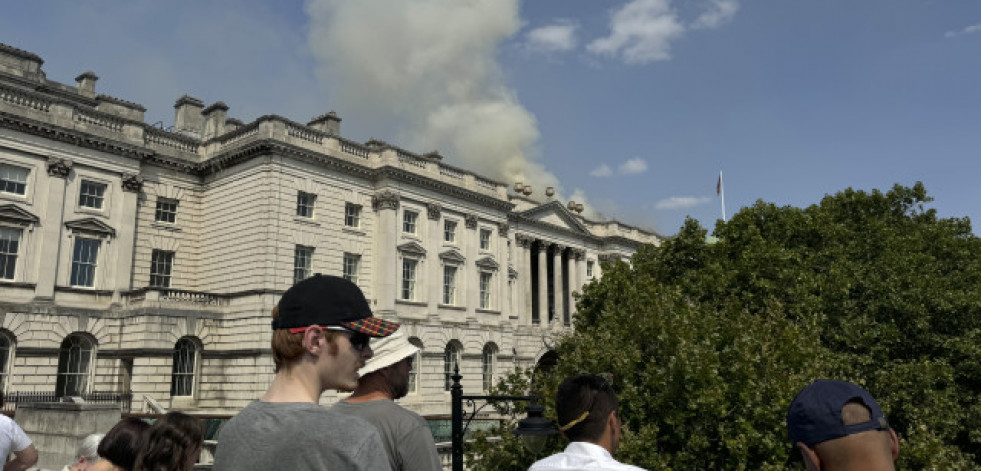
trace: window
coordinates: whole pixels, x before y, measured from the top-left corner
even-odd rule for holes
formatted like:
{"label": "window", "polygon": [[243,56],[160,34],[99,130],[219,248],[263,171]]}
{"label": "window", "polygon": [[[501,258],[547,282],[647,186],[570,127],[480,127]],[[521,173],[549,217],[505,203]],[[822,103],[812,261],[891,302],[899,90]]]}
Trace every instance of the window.
{"label": "window", "polygon": [[344,222],[346,227],[351,227],[355,228],[360,227],[360,222],[361,206],[350,203],[345,203],[345,218]]}
{"label": "window", "polygon": [[197,362],[198,350],[197,343],[192,339],[188,337],[183,337],[176,342],[173,355],[172,373],[171,396],[193,396],[193,391],[195,371],[195,366]]}
{"label": "window", "polygon": [[457,267],[453,265],[445,265],[443,273],[443,304],[450,305],[455,304],[456,299],[455,294]]}
{"label": "window", "polygon": [[416,234],[418,213],[413,211],[406,210],[403,214],[403,232],[411,234]]}
{"label": "window", "polygon": [[12,334],[8,331],[4,330],[0,330],[0,391],[6,390],[7,377],[9,376],[13,363],[12,359],[13,359],[15,347],[15,340]]}
{"label": "window", "polygon": [[178,200],[166,198],[158,198],[156,203],[155,216],[155,221],[174,224],[175,223],[178,204]]}
{"label": "window", "polygon": [[314,248],[312,247],[300,245],[295,245],[294,262],[294,267],[293,280],[294,284],[309,277],[312,264],[312,259]]}
{"label": "window", "polygon": [[94,279],[97,263],[98,254],[100,247],[100,241],[96,239],[92,239],[77,237],[75,241],[72,260],[72,264],[70,284],[73,286],[90,287],[94,286]]}
{"label": "window", "polygon": [[81,184],[78,206],[96,209],[102,209],[103,205],[104,194],[106,189],[106,185],[99,183],[83,180]]}
{"label": "window", "polygon": [[357,284],[358,282],[358,275],[361,256],[355,254],[345,253],[343,256],[343,278]]}
{"label": "window", "polygon": [[414,259],[404,258],[402,266],[402,280],[401,299],[406,300],[413,300],[415,292],[416,274],[418,263],[418,261]]}
{"label": "window", "polygon": [[455,371],[459,368],[459,364],[461,348],[459,344],[455,341],[451,341],[446,347],[444,351],[444,391],[450,391],[453,382],[452,377]]}
{"label": "window", "polygon": [[451,243],[455,242],[455,236],[457,224],[455,221],[447,220],[444,223],[444,242]]}
{"label": "window", "polygon": [[489,391],[493,385],[497,348],[494,344],[488,344],[484,346],[482,354],[482,369],[483,391]]}
{"label": "window", "polygon": [[0,192],[21,195],[26,195],[26,190],[27,178],[29,174],[29,170],[23,168],[6,165],[0,165]]}
{"label": "window", "polygon": [[479,306],[482,309],[489,309],[491,305],[490,301],[492,285],[491,285],[493,274],[489,272],[480,272],[479,283],[479,295],[480,293]]}
{"label": "window", "polygon": [[411,337],[408,342],[419,349],[413,356],[413,365],[410,371],[408,381],[408,393],[414,393],[418,392],[418,376],[417,372],[421,369],[422,364],[421,363],[423,346],[422,341],[415,337]]}
{"label": "window", "polygon": [[299,217],[308,218],[313,218],[314,214],[314,207],[316,199],[316,194],[307,193],[300,191],[297,195],[296,215]]}
{"label": "window", "polygon": [[89,371],[95,347],[94,340],[83,334],[75,333],[65,338],[60,346],[56,385],[56,395],[60,397],[69,396],[83,396],[88,392],[89,380]]}
{"label": "window", "polygon": [[586,276],[590,278],[594,276],[593,271],[594,273],[594,262],[592,261],[587,261],[586,268]]}
{"label": "window", "polygon": [[174,252],[153,249],[151,258],[150,277],[149,286],[156,287],[169,288],[174,256]]}
{"label": "window", "polygon": [[0,227],[0,279],[13,280],[15,275],[16,262],[20,239],[22,231],[19,229]]}
{"label": "window", "polygon": [[481,229],[479,234],[480,246],[480,250],[490,250],[490,245],[491,235],[492,231],[488,229]]}

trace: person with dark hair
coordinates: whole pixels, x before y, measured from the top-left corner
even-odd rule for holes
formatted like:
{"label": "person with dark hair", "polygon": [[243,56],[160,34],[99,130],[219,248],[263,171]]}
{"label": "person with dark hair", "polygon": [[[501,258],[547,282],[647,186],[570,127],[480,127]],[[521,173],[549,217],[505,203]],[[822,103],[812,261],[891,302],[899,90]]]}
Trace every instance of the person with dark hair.
{"label": "person with dark hair", "polygon": [[378,430],[363,419],[330,410],[319,405],[320,396],[327,390],[351,391],[358,385],[358,371],[373,354],[368,342],[371,337],[387,337],[398,329],[399,324],[373,317],[368,303],[358,285],[339,277],[317,274],[296,284],[284,293],[272,313],[272,351],[276,374],[266,394],[259,400],[250,404],[228,422],[221,430],[213,469],[217,471],[263,471],[280,469],[296,471],[349,470],[377,471],[391,469]]}
{"label": "person with dark hair", "polygon": [[555,400],[555,404],[560,433],[571,442],[564,451],[538,461],[530,467],[528,471],[591,470],[630,471],[643,471],[642,468],[620,463],[611,456],[619,446],[621,430],[621,423],[618,413],[618,401],[609,380],[601,376],[582,374],[565,380],[559,385]]}
{"label": "person with dark hair", "polygon": [[[0,414],[0,459],[3,465],[3,471],[24,471],[35,465],[39,458],[38,453],[31,440],[17,423],[6,415]],[[0,390],[0,409],[3,405],[3,392]],[[14,459],[8,461],[8,457],[12,452]]]}
{"label": "person with dark hair", "polygon": [[801,451],[806,469],[810,471],[892,471],[899,452],[898,437],[887,421],[885,415],[876,401],[866,390],[850,382],[833,380],[816,380],[799,392],[789,406],[786,422],[790,439]]}
{"label": "person with dark hair", "polygon": [[143,420],[133,417],[126,417],[119,422],[103,437],[98,446],[97,451],[102,460],[94,463],[90,469],[94,471],[132,471],[139,449],[142,437],[150,425]]}
{"label": "person with dark hair", "polygon": [[190,471],[198,460],[203,442],[203,429],[199,420],[189,415],[179,412],[170,412],[154,422],[146,432],[143,437],[133,471]]}

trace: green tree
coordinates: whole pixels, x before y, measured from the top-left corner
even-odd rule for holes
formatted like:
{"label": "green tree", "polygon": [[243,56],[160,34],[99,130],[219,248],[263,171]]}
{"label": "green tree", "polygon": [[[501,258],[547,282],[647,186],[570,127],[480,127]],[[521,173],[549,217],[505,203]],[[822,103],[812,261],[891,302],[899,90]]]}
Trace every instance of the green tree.
{"label": "green tree", "polygon": [[[604,278],[587,286],[579,300],[575,331],[557,342],[558,367],[538,379],[532,389],[550,399],[560,378],[581,372],[614,372],[626,431],[619,458],[652,469],[800,469],[784,429],[784,412],[794,393],[817,376],[851,380],[864,385],[879,400],[901,437],[901,469],[973,469],[981,465],[981,360],[981,241],[971,233],[969,220],[938,218],[921,183],[910,187],[896,186],[888,192],[846,190],[807,208],[779,207],[761,201],[716,226],[713,243],[706,242],[706,231],[689,219],[677,236],[658,247],[643,247],[630,262],[604,266]],[[491,469],[525,469],[533,458],[516,451],[517,442],[509,438],[496,448],[481,442],[474,449]],[[556,439],[552,451],[564,446]]]}

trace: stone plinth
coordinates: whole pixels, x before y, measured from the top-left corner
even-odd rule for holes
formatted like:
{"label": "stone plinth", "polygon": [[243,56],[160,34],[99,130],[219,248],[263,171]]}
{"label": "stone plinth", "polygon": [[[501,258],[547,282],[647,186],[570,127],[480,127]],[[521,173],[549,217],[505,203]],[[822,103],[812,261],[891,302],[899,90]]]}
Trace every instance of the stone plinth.
{"label": "stone plinth", "polygon": [[92,433],[105,433],[121,419],[121,410],[119,404],[53,403],[35,403],[31,404],[17,404],[15,419],[33,442],[39,453],[39,460],[36,466],[41,469],[59,469],[73,461],[75,452],[81,439]]}

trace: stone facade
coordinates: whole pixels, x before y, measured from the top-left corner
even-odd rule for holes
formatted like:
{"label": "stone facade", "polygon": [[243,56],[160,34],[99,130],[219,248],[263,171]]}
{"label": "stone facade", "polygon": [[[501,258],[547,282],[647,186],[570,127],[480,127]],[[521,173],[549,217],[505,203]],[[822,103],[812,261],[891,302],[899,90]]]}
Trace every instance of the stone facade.
{"label": "stone facade", "polygon": [[1,387],[7,391],[53,391],[70,396],[100,391],[133,393],[134,412],[155,404],[179,410],[233,413],[262,394],[272,377],[270,310],[294,280],[318,272],[352,277],[363,289],[378,316],[402,322],[409,336],[422,347],[414,390],[402,403],[424,414],[448,414],[449,393],[443,389],[448,357],[459,362],[466,392],[482,391],[486,382],[518,365],[533,366],[547,351],[548,338],[569,328],[575,290],[601,274],[600,261],[629,258],[641,244],[660,242],[657,234],[614,221],[592,221],[580,215],[581,205],[533,201],[519,184],[515,188],[446,164],[438,154],[417,154],[381,141],[356,142],[340,137],[340,119],[334,112],[319,116],[305,125],[277,116],[263,116],[248,124],[227,117],[228,106],[220,102],[208,106],[188,95],[175,102],[175,126],[168,131],[144,124],[141,105],[96,93],[96,74],[82,73],[73,87],[46,79],[38,56],[0,44],[0,315]]}

